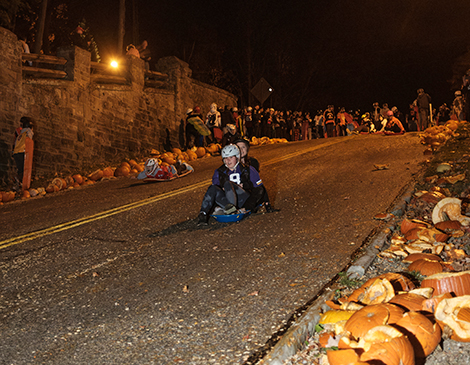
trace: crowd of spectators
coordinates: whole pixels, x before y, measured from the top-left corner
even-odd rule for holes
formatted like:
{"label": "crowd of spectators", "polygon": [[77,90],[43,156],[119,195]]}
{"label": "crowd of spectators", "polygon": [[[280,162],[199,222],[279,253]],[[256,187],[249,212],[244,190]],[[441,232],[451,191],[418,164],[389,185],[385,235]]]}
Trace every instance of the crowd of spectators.
{"label": "crowd of spectators", "polygon": [[[224,146],[240,138],[250,139],[254,137],[282,138],[292,141],[345,136],[362,133],[402,133],[414,131],[422,131],[432,125],[444,124],[453,115],[460,120],[464,120],[467,114],[468,107],[464,93],[470,93],[470,70],[464,75],[462,89],[455,92],[455,98],[450,108],[445,102],[436,109],[432,107],[431,98],[423,89],[417,89],[417,98],[409,105],[409,109],[404,113],[395,106],[391,107],[385,102],[381,105],[377,102],[373,103],[369,111],[353,110],[347,110],[343,107],[337,108],[330,104],[325,110],[317,110],[314,115],[309,112],[288,110],[284,111],[271,108],[264,108],[258,105],[253,107],[248,106],[241,110],[236,107],[231,108],[227,105],[223,108],[219,108],[214,102],[210,107],[210,111],[205,115],[201,114],[199,106],[189,110],[187,118],[187,148],[194,146],[203,146],[208,143],[219,142]],[[207,126],[208,131],[204,132],[205,138],[201,138],[193,127],[195,115],[198,119],[198,124]]]}

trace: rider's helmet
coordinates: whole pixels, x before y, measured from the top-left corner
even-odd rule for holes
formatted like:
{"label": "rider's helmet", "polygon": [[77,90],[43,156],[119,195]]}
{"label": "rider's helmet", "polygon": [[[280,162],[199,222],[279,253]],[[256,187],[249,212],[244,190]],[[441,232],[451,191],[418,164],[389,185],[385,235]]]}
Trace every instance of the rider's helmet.
{"label": "rider's helmet", "polygon": [[222,158],[233,157],[231,156],[236,156],[238,161],[240,158],[240,152],[239,147],[233,144],[229,144],[231,145],[226,145],[226,146],[222,148],[221,153]]}
{"label": "rider's helmet", "polygon": [[198,114],[201,113],[201,110],[199,106],[195,106],[194,109],[194,113]]}
{"label": "rider's helmet", "polygon": [[158,161],[156,158],[150,158],[146,161],[144,170],[147,176],[152,176],[159,166]]}
{"label": "rider's helmet", "polygon": [[187,115],[191,115],[189,114],[193,113],[193,109],[189,108],[186,112]]}
{"label": "rider's helmet", "polygon": [[393,111],[389,110],[388,112],[387,110],[387,116],[393,116],[394,112],[393,114]]}
{"label": "rider's helmet", "polygon": [[457,90],[457,92],[456,90],[454,94],[457,98],[457,96],[461,96],[462,94],[460,90]]}

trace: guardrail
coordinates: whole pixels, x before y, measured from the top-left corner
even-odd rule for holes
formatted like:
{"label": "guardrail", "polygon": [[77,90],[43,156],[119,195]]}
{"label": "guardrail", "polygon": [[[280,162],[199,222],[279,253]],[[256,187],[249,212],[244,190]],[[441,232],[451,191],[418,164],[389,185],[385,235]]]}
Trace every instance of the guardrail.
{"label": "guardrail", "polygon": [[121,74],[122,72],[121,70],[113,68],[112,65],[95,62],[90,62],[91,71],[90,69],[91,75],[91,80],[96,83],[121,84],[127,84],[128,82],[127,78]]}
{"label": "guardrail", "polygon": [[[22,53],[23,64],[22,71],[23,75],[27,75],[34,78],[44,78],[63,79],[67,77],[67,73],[64,70],[67,59],[49,55],[26,53]],[[124,73],[125,70],[113,68],[112,65],[95,62],[90,62],[91,81],[100,84],[128,84],[129,80]],[[145,71],[145,87],[160,88],[165,88],[168,78],[168,74],[155,71]]]}
{"label": "guardrail", "polygon": [[[59,66],[63,66],[68,62],[65,58],[40,54],[22,53],[22,59],[25,63],[23,65],[22,71],[23,75],[28,75],[39,78],[54,78],[59,79],[64,78],[68,75],[64,70],[47,68],[51,66],[55,67]],[[31,65],[28,65],[30,61]]]}

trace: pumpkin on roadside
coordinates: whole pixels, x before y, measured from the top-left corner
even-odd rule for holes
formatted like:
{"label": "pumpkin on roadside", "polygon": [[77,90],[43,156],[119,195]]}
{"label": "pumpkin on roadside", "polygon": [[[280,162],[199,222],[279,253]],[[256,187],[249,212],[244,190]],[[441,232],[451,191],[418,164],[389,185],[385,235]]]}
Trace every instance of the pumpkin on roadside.
{"label": "pumpkin on roadside", "polygon": [[470,342],[470,295],[466,295],[453,298],[443,299],[438,305],[435,312],[435,317],[438,322],[447,326],[452,330],[451,339],[463,342]]}
{"label": "pumpkin on roadside", "polygon": [[432,322],[429,318],[422,314],[415,311],[411,311],[404,314],[402,318],[395,324],[392,326],[394,327],[407,336],[413,346],[417,358],[423,359],[432,353],[441,340],[441,330],[438,324]]}
{"label": "pumpkin on roadside", "polygon": [[392,304],[397,305],[409,311],[421,311],[423,302],[427,298],[421,295],[407,292],[405,293],[399,294],[393,297],[388,303]]}
{"label": "pumpkin on roadside", "polygon": [[114,172],[112,168],[110,167],[106,167],[106,168],[102,170],[103,176],[101,177],[109,177],[114,176]]}
{"label": "pumpkin on roadside", "polygon": [[116,170],[114,171],[114,175],[115,177],[128,176],[130,173],[131,168],[126,165],[121,165],[120,167],[116,168]]}
{"label": "pumpkin on roadside", "polygon": [[437,295],[445,293],[453,293],[457,296],[470,295],[470,271],[462,271],[460,272],[445,272],[439,273],[426,277],[421,283],[421,287],[430,287],[434,288],[434,295]]}
{"label": "pumpkin on roadside", "polygon": [[196,151],[195,152],[198,158],[201,158],[205,156],[206,154],[206,149],[203,147],[198,147]]}
{"label": "pumpkin on roadside", "polygon": [[4,203],[9,202],[14,200],[16,195],[15,192],[11,191],[7,191],[9,192],[1,192],[2,197],[1,201]]}
{"label": "pumpkin on roadside", "polygon": [[91,173],[88,177],[90,180],[97,181],[104,177],[103,170],[99,169]]}
{"label": "pumpkin on roadside", "polygon": [[76,183],[77,182],[78,184],[82,184],[84,180],[83,181],[83,177],[79,174],[76,174],[72,176],[72,177]]}
{"label": "pumpkin on roadside", "polygon": [[385,365],[415,365],[415,356],[412,344],[411,343],[406,336],[396,329],[387,325],[374,327],[369,331],[367,333],[361,341],[364,352],[360,357],[360,361],[369,361],[372,363],[378,362]]}
{"label": "pumpkin on roadside", "polygon": [[419,259],[411,263],[408,268],[408,271],[415,271],[425,276],[429,276],[443,271],[443,267],[441,263],[438,261],[430,260],[425,258],[423,259]]}
{"label": "pumpkin on roadside", "polygon": [[352,315],[346,323],[344,327],[344,330],[349,332],[355,338],[362,338],[368,331],[377,326],[396,323],[400,320],[405,312],[403,309],[395,305],[386,303],[381,303],[383,304],[369,305],[361,309]]}

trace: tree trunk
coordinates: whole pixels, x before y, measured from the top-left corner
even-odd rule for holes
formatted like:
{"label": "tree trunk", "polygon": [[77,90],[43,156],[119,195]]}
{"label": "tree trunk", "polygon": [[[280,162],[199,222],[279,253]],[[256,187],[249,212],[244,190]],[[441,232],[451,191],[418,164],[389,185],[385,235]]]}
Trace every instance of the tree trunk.
{"label": "tree trunk", "polygon": [[45,20],[48,0],[42,0],[41,12],[40,14],[37,33],[36,35],[36,39],[34,47],[34,53],[39,54],[41,50],[42,46],[42,42],[44,33]]}
{"label": "tree trunk", "polygon": [[118,35],[119,33],[118,46],[118,54],[122,54],[123,52],[123,42],[125,31],[125,0],[120,0],[119,17],[119,30]]}

